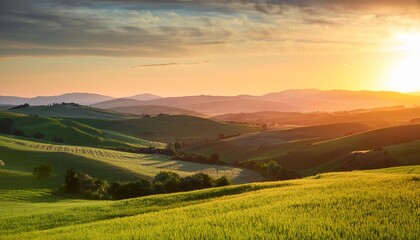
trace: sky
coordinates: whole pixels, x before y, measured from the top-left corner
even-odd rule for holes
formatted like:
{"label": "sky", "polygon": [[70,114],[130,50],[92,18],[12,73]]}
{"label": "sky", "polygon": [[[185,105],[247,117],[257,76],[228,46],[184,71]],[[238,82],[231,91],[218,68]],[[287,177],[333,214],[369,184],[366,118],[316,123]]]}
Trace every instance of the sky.
{"label": "sky", "polygon": [[420,71],[417,66],[420,61],[420,0],[215,0],[211,1],[199,0],[65,0],[47,1],[16,0],[12,1],[0,1],[0,95],[28,96],[53,95],[71,92],[91,92],[120,97],[143,93],[152,93],[164,96],[197,95],[201,94],[224,95],[253,94],[257,95],[289,89],[316,88],[320,89],[385,90],[407,92],[420,91]]}

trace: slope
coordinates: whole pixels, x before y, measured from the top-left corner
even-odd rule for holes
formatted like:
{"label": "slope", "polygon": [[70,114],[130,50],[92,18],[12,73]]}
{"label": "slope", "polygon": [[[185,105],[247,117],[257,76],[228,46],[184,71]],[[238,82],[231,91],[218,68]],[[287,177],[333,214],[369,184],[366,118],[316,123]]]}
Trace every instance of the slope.
{"label": "slope", "polygon": [[107,119],[112,120],[129,118],[133,117],[127,114],[123,114],[109,111],[101,109],[93,108],[77,105],[68,104],[64,105],[60,104],[59,105],[45,106],[33,106],[25,108],[13,109],[7,111],[26,114],[52,117],[73,118],[78,118],[101,119]]}
{"label": "slope", "polygon": [[[12,181],[6,176],[0,183],[0,189],[9,188],[14,189],[31,188],[35,187],[27,182],[30,181],[38,187],[51,188],[57,188],[63,181],[64,174],[66,170],[71,168],[86,172],[91,175],[102,179],[113,180],[132,180],[141,177],[152,177],[160,171],[167,170],[173,171],[183,176],[190,175],[199,172],[203,172],[216,177],[225,175],[237,183],[241,183],[260,180],[260,176],[253,172],[246,170],[236,168],[170,160],[168,157],[159,155],[136,154],[88,147],[49,144],[24,140],[0,135],[0,159],[6,164],[0,169],[14,172],[11,176],[17,176],[17,179],[22,178],[22,181]],[[46,181],[41,183],[34,183],[33,177],[30,175],[33,169],[41,163],[47,163],[54,167],[55,175]]]}
{"label": "slope", "polygon": [[232,134],[256,132],[261,129],[257,127],[248,125],[238,124],[223,123],[203,118],[181,115],[162,115],[148,118],[137,118],[112,121],[93,119],[78,119],[79,122],[94,126],[100,129],[104,129],[122,133],[132,136],[166,142],[179,141],[203,141],[207,139],[216,139],[218,134]]}
{"label": "slope", "polygon": [[357,123],[344,123],[340,124],[334,124],[306,127],[278,130],[274,130],[265,132],[253,133],[221,141],[192,146],[184,150],[195,153],[206,155],[216,152],[221,156],[221,160],[231,162],[246,160],[267,160],[273,158],[277,158],[295,149],[301,148],[315,142],[320,141],[320,139],[328,139],[340,137],[350,134],[358,133],[373,129],[368,125]]}
{"label": "slope", "polygon": [[[311,178],[289,181],[251,184],[183,193],[160,195],[112,202],[108,201],[77,201],[52,198],[52,202],[45,204],[49,195],[37,192],[32,195],[25,193],[20,200],[10,193],[4,194],[0,201],[0,212],[8,208],[10,214],[0,215],[0,235],[4,239],[154,239],[198,239],[209,238],[220,239],[253,238],[272,239],[276,238],[297,239],[416,239],[420,232],[419,222],[416,210],[420,202],[420,189],[418,185],[420,166],[412,166],[416,173],[407,174],[405,169],[380,170],[382,171],[321,174]],[[32,202],[37,198],[37,203]]]}
{"label": "slope", "polygon": [[161,114],[178,115],[185,115],[203,117],[204,115],[200,113],[193,111],[180,108],[164,106],[150,105],[146,105],[148,106],[126,106],[107,109],[116,112],[123,113],[140,115],[144,114],[148,114],[153,116]]}
{"label": "slope", "polygon": [[66,144],[90,146],[106,146],[113,147],[117,146],[134,147],[147,147],[151,146],[156,147],[164,147],[165,144],[139,138],[112,131],[99,129],[79,122],[74,119],[62,119],[45,117],[6,112],[0,112],[0,118],[11,118],[14,122],[13,127],[23,131],[25,135],[31,137],[38,133],[45,134],[43,139],[50,140],[54,139],[55,137],[63,139]]}

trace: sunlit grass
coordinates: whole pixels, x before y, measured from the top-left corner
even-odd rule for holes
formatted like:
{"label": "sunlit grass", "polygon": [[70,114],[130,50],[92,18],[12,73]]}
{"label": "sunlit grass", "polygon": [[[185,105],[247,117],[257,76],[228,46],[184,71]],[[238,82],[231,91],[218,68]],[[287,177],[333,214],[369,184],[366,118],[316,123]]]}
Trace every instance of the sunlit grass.
{"label": "sunlit grass", "polygon": [[[246,239],[253,238],[286,239],[416,239],[420,232],[419,216],[420,196],[418,166],[410,166],[416,170],[409,174],[405,173],[408,167],[398,169],[370,172],[330,173],[304,179],[280,182],[251,184],[183,193],[160,195],[120,201],[80,201],[57,199],[50,203],[35,203],[22,201],[18,207],[22,209],[37,209],[24,214],[12,207],[0,223],[1,235],[4,239],[189,239],[211,238],[216,239]],[[3,214],[5,209],[0,207]]]}

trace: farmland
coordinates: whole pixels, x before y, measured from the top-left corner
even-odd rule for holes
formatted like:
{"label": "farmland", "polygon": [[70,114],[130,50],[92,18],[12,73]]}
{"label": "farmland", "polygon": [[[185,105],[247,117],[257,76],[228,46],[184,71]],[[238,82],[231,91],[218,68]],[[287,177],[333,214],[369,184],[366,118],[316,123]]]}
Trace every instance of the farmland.
{"label": "farmland", "polygon": [[258,183],[182,193],[159,195],[119,201],[96,201],[72,200],[51,196],[47,190],[16,190],[2,191],[0,212],[9,214],[1,214],[0,235],[4,239],[79,239],[83,238],[96,239],[143,239],[170,238],[174,239],[199,238],[211,236],[218,239],[244,237],[244,238],[319,239],[331,238],[336,239],[416,239],[420,232],[418,213],[420,203],[419,166],[344,173],[327,173],[304,179],[279,182]]}

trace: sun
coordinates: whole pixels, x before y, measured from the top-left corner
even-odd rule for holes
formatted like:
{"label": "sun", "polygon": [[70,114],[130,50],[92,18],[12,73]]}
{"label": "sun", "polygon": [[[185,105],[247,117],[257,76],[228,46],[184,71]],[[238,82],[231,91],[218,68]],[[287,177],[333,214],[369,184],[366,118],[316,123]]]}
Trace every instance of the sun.
{"label": "sun", "polygon": [[413,92],[420,91],[420,33],[406,33],[402,34],[398,34],[396,38],[398,42],[397,50],[401,53],[401,57],[391,69],[387,83],[387,88],[394,91],[405,92]]}

